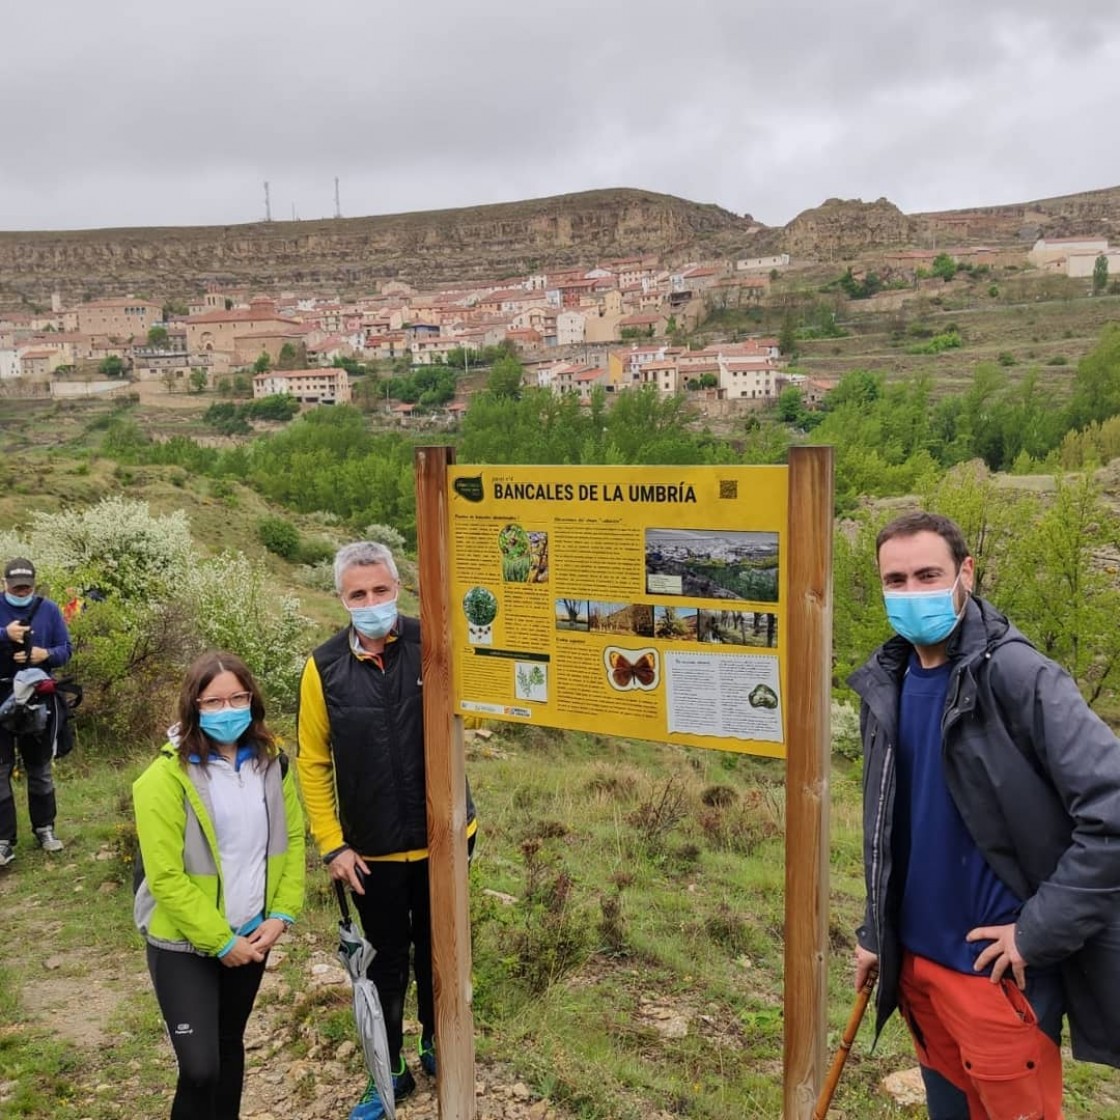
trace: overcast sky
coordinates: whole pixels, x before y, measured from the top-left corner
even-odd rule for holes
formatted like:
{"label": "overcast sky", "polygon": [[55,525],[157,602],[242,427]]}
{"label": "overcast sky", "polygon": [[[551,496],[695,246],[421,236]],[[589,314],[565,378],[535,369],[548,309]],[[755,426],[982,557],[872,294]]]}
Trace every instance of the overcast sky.
{"label": "overcast sky", "polygon": [[623,185],[675,194],[779,225],[830,197],[888,198],[907,212],[1013,202],[1120,184],[1120,0],[672,0],[574,0],[544,6],[519,0],[326,0],[281,5],[272,0],[64,0],[35,4],[11,1],[0,18],[0,230],[240,223],[264,218],[267,179],[273,219],[330,217],[334,212],[337,175],[344,217],[472,205]]}

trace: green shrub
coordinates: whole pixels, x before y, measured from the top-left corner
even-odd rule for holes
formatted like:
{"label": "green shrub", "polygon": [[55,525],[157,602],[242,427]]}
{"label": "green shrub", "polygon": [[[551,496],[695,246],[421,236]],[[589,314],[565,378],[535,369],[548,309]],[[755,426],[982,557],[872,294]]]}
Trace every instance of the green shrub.
{"label": "green shrub", "polygon": [[299,412],[299,402],[292,396],[288,394],[274,394],[251,402],[243,406],[245,414],[252,419],[271,420],[288,421]]}
{"label": "green shrub", "polygon": [[69,625],[75,654],[65,670],[84,686],[83,703],[77,714],[79,732],[102,744],[110,757],[155,745],[175,719],[177,696],[186,666],[204,648],[193,618],[181,603],[130,600],[114,595],[98,602],[89,602]]}
{"label": "green shrub", "polygon": [[960,335],[955,329],[934,336],[924,343],[911,346],[906,349],[906,353],[935,355],[947,350],[962,347],[962,340]]}
{"label": "green shrub", "polygon": [[577,902],[574,879],[560,865],[556,858],[545,853],[543,840],[533,836],[521,844],[526,873],[526,885],[523,904],[516,916],[518,924],[501,931],[500,940],[510,959],[510,972],[533,994],[539,994],[575,969],[586,957],[590,949],[590,932],[593,927],[588,914]]}
{"label": "green shrub", "polygon": [[295,561],[299,555],[301,546],[300,534],[293,524],[281,517],[270,517],[261,520],[257,527],[258,538],[268,551],[290,561]]}
{"label": "green shrub", "polygon": [[333,558],[337,549],[332,543],[322,538],[315,538],[301,542],[296,558],[300,564],[310,567],[315,567],[322,564],[329,564],[333,567]]}

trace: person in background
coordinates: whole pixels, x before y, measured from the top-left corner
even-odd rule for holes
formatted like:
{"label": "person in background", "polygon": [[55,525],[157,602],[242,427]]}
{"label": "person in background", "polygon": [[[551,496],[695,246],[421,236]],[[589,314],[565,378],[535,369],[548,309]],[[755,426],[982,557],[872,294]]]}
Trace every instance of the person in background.
{"label": "person in background", "polygon": [[[397,1102],[415,1090],[415,1081],[402,1053],[404,1000],[409,981],[409,957],[413,951],[421,1032],[418,1047],[420,1064],[431,1077],[436,1073],[435,1020],[432,974],[420,629],[418,621],[398,614],[399,575],[391,551],[377,542],[357,542],[340,548],[334,563],[335,586],[350,622],[314,651],[303,669],[297,721],[297,763],[312,836],[332,877],[350,887],[364,932],[377,954],[367,973],[376,986],[385,1018]],[[349,1120],[379,1120],[386,1113],[372,1077]],[[477,826],[468,788],[466,842],[470,851]]]}
{"label": "person in background", "polygon": [[231,653],[209,651],[189,667],[179,697],[177,721],[159,755],[132,785],[142,873],[134,904],[135,923],[146,938],[149,971],[180,1069],[170,1120],[238,1120],[244,1073],[244,1033],[270,950],[298,917],[303,904],[305,871],[304,822],[293,777],[266,724],[263,698],[246,664]]}
{"label": "person in background", "polygon": [[974,562],[959,527],[944,516],[918,511],[893,520],[877,536],[877,557],[887,616],[895,633],[849,681],[862,700],[866,923],[857,931],[856,988],[878,968],[877,1033],[897,1006],[910,1030],[920,1062],[930,1120],[1060,1120],[1064,1083],[1060,1047],[1063,1016],[1068,1017],[1074,1057],[1120,1067],[1120,742],[1088,706],[1069,674],[1039,652],[988,602],[973,595]]}
{"label": "person in background", "polygon": [[[34,667],[49,673],[69,661],[72,650],[69,632],[58,606],[51,600],[35,593],[36,572],[33,564],[25,558],[13,558],[4,567],[4,593],[0,598],[0,705],[12,695],[14,676],[19,670]],[[26,773],[29,814],[33,832],[41,849],[54,854],[65,847],[54,833],[57,809],[49,740],[15,735],[0,727],[0,868],[14,861],[17,838],[17,818],[12,786],[12,777],[18,749]]]}

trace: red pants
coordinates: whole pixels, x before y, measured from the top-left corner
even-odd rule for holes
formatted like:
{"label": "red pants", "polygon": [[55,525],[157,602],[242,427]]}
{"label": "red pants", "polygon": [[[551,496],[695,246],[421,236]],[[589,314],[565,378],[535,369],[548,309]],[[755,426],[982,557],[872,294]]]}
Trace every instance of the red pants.
{"label": "red pants", "polygon": [[920,1062],[938,1073],[967,1096],[970,1120],[1062,1120],[1062,1071],[1060,1050],[1039,1027],[1033,1009],[1012,979],[993,984],[987,976],[963,974],[905,952],[900,976],[899,1003],[913,1037]]}

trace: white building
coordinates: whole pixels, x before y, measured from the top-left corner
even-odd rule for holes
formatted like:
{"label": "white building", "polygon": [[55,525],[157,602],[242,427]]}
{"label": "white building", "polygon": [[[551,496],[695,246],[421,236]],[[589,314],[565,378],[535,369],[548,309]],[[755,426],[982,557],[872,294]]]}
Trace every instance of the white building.
{"label": "white building", "polygon": [[1071,277],[1084,278],[1091,278],[1094,274],[1097,258],[1104,255],[1108,266],[1108,274],[1111,279],[1120,278],[1120,248],[1114,248],[1098,253],[1071,253],[1066,259],[1066,274]]}
{"label": "white building", "polygon": [[287,394],[304,403],[322,404],[349,403],[352,397],[349,375],[345,369],[338,367],[329,367],[324,369],[285,371],[269,371],[255,375],[253,379],[254,400],[278,394]]}
{"label": "white building", "polygon": [[1101,253],[1109,253],[1108,238],[1080,237],[1068,238],[1038,238],[1028,255],[1029,264],[1039,268],[1055,267],[1072,255],[1091,255],[1093,259]]}
{"label": "white building", "polygon": [[581,312],[574,310],[565,310],[556,315],[556,341],[559,346],[582,344],[585,340],[586,334],[586,322],[585,317]]}
{"label": "white building", "polygon": [[762,401],[775,399],[780,394],[782,379],[781,370],[770,364],[760,365],[753,362],[720,358],[719,363],[719,387],[722,398],[733,400],[744,399]]}
{"label": "white building", "polygon": [[776,268],[780,269],[786,267],[790,264],[790,255],[785,253],[775,255],[756,258],[738,259],[735,266],[736,271],[743,272],[769,271]]}

